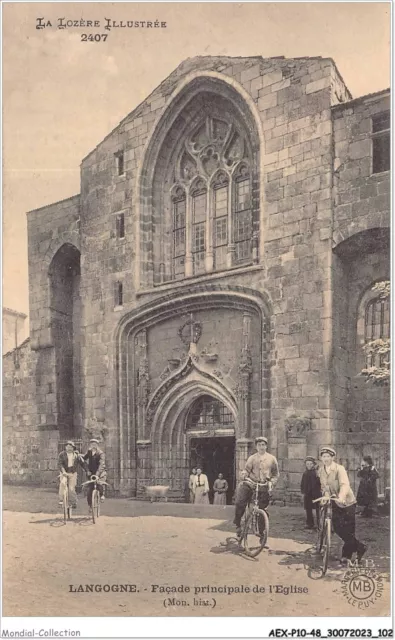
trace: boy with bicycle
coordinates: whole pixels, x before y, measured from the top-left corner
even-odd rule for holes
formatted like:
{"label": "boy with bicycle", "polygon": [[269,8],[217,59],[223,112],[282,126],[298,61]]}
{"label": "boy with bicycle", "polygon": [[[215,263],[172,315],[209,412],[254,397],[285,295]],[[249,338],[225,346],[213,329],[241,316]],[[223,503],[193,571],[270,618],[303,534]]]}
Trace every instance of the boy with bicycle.
{"label": "boy with bicycle", "polygon": [[[99,447],[98,439],[92,438],[89,442],[87,453],[82,457],[85,462],[85,468],[88,478],[92,476],[97,476],[99,480],[106,481],[107,476],[105,464],[105,454]],[[87,496],[87,500],[90,513],[91,512],[92,506],[92,496],[94,485],[92,483],[88,485]],[[99,492],[101,502],[105,501],[104,492],[104,485],[97,483],[97,488]]]}
{"label": "boy with bicycle", "polygon": [[[258,499],[259,508],[264,509],[268,506],[270,498],[271,489],[277,483],[279,476],[279,471],[277,459],[272,455],[267,452],[267,437],[260,436],[255,439],[255,444],[257,448],[257,452],[249,457],[246,463],[245,470],[242,474],[242,479],[249,478],[254,482],[259,483],[265,483],[269,481],[270,484],[259,488]],[[235,506],[235,515],[234,522],[236,529],[237,536],[241,536],[241,520],[247,505],[252,498],[254,489],[248,484],[242,481],[239,485],[237,490]]]}
{"label": "boy with bicycle", "polygon": [[359,563],[368,548],[355,537],[355,516],[356,500],[353,492],[350,486],[348,475],[346,469],[341,465],[335,462],[336,452],[332,447],[326,446],[321,448],[320,453],[322,464],[318,472],[318,476],[320,480],[323,497],[322,502],[328,501],[332,495],[335,499],[332,508],[332,521],[334,532],[343,540],[342,557],[340,561],[340,566],[347,566],[355,552]]}
{"label": "boy with bicycle", "polygon": [[59,487],[59,505],[63,505],[64,486],[68,483],[70,504],[74,510],[77,505],[76,487],[77,479],[77,469],[79,465],[85,468],[85,466],[81,455],[76,448],[74,442],[70,440],[66,443],[65,450],[59,454],[58,463],[61,476]]}

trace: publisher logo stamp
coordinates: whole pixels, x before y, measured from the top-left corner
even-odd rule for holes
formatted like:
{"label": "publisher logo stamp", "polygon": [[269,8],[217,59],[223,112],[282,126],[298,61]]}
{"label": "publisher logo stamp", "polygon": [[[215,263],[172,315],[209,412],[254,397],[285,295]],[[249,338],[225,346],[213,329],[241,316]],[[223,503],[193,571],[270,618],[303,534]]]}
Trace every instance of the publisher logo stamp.
{"label": "publisher logo stamp", "polygon": [[366,609],[371,606],[382,597],[383,589],[384,585],[382,576],[375,570],[373,562],[367,563],[364,566],[350,563],[348,568],[341,581],[341,589],[343,594],[349,603],[354,607],[358,609]]}

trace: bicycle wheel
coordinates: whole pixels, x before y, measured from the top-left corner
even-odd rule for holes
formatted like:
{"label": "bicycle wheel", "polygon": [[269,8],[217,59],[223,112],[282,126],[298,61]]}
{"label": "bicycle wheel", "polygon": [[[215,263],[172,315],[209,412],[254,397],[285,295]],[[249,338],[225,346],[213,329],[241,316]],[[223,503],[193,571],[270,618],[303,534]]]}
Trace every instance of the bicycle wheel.
{"label": "bicycle wheel", "polygon": [[324,576],[327,571],[329,560],[330,551],[331,545],[331,521],[328,517],[325,521],[324,529],[323,552],[322,572]]}
{"label": "bicycle wheel", "polygon": [[99,493],[97,489],[94,489],[92,493],[92,517],[93,523],[95,523],[99,517],[100,513],[100,498]]}
{"label": "bicycle wheel", "polygon": [[69,505],[68,488],[67,483],[64,488],[63,495],[63,512],[64,522],[66,523],[69,518]]}
{"label": "bicycle wheel", "polygon": [[253,558],[258,556],[264,547],[267,541],[269,530],[269,521],[268,516],[265,510],[258,509],[254,509],[246,520],[243,543],[244,541],[244,548],[246,555]]}

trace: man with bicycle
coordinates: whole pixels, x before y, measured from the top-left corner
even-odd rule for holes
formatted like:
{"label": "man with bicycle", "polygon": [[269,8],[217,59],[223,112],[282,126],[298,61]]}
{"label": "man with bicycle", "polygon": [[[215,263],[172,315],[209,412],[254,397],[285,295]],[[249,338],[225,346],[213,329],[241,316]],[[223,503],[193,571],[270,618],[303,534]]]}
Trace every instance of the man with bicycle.
{"label": "man with bicycle", "polygon": [[321,483],[322,495],[321,504],[322,504],[334,497],[332,520],[334,532],[343,540],[342,557],[340,561],[340,566],[346,566],[355,552],[359,563],[368,548],[355,537],[355,516],[356,500],[353,492],[350,486],[348,475],[346,469],[335,461],[336,452],[331,446],[325,446],[321,448],[320,453],[322,464],[318,472],[318,476]]}
{"label": "man with bicycle", "polygon": [[59,488],[59,504],[63,505],[64,488],[66,483],[68,483],[70,504],[74,510],[77,505],[76,487],[77,479],[77,469],[79,465],[85,468],[82,458],[75,446],[74,442],[70,440],[66,443],[65,450],[60,453],[58,461],[61,476]]}
{"label": "man with bicycle", "polygon": [[[98,439],[92,438],[89,442],[87,453],[83,457],[88,478],[95,476],[102,481],[106,481],[107,476],[105,464],[105,454],[99,447]],[[94,485],[92,483],[88,485],[87,496],[89,511],[92,509],[92,496]],[[99,492],[101,502],[105,501],[104,492],[104,485],[97,483],[97,488]]]}
{"label": "man with bicycle", "polygon": [[266,483],[264,487],[259,487],[258,498],[259,508],[264,509],[268,506],[270,498],[271,491],[277,482],[279,477],[279,471],[277,459],[267,451],[267,438],[263,436],[259,436],[255,440],[257,452],[249,457],[246,463],[245,470],[242,474],[243,481],[238,486],[236,497],[234,523],[236,526],[237,537],[241,535],[241,520],[247,505],[251,499],[254,491],[253,487],[243,480],[248,478],[256,483]]}

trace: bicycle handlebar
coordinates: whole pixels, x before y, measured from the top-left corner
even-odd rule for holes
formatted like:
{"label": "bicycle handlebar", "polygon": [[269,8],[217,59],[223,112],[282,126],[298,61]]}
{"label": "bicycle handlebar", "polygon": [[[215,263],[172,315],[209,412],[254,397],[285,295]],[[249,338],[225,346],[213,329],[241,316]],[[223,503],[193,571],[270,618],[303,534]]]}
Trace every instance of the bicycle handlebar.
{"label": "bicycle handlebar", "polygon": [[93,474],[89,480],[84,482],[81,486],[83,486],[91,483],[95,483],[109,486],[108,483],[103,480],[100,480],[100,478],[94,475]]}
{"label": "bicycle handlebar", "polygon": [[339,499],[338,496],[334,495],[330,496],[322,496],[316,499],[312,500],[313,504],[314,503],[321,501],[325,501],[334,500],[334,501]]}
{"label": "bicycle handlebar", "polygon": [[246,478],[242,480],[242,482],[246,482],[247,484],[251,484],[255,486],[266,486],[271,482],[270,479],[267,479],[264,483],[253,481],[253,480],[249,478]]}

